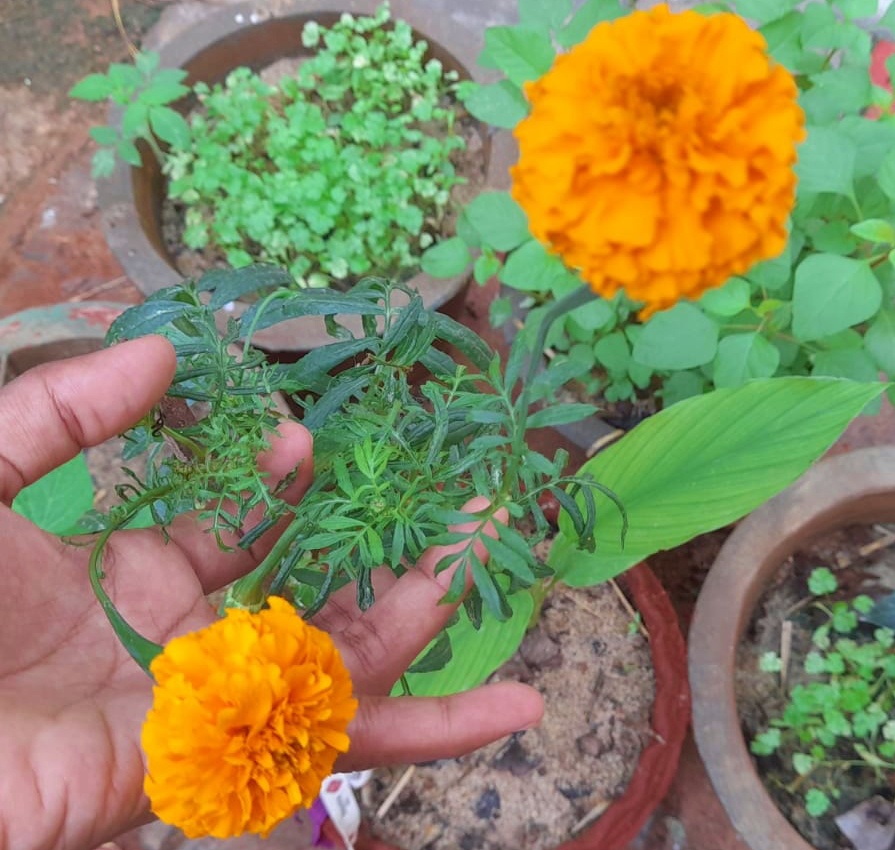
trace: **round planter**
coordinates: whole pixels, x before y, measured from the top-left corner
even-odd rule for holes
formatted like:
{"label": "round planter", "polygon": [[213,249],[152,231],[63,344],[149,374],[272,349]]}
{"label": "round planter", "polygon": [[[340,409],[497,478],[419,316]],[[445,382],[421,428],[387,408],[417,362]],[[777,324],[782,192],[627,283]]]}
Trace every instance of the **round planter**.
{"label": "round planter", "polygon": [[555,850],[624,850],[638,834],[667,792],[677,769],[682,745],[690,719],[690,700],[686,669],[686,649],[676,614],[662,585],[646,565],[640,563],[618,579],[649,633],[649,646],[654,673],[655,693],[651,714],[651,732],[648,743],[642,750],[635,770],[623,794],[611,803],[596,821],[575,837],[560,844]]}
{"label": "round planter", "polygon": [[[325,26],[336,22],[342,13],[373,14],[380,4],[379,0],[290,0],[268,4],[242,3],[227,6],[182,33],[160,50],[162,67],[181,67],[188,72],[187,84],[222,82],[233,68],[245,66],[258,70],[282,58],[310,55],[301,42],[302,27],[312,19]],[[163,242],[161,220],[164,181],[158,161],[146,145],[140,145],[142,166],[134,169],[119,162],[111,178],[99,182],[98,190],[106,239],[130,279],[145,295],[180,282],[183,276],[176,270]],[[429,12],[411,0],[391,0],[392,16],[406,21],[429,46],[429,56],[440,60],[446,69],[456,71],[461,78],[485,82],[488,78],[476,68],[476,58],[483,44],[481,37]],[[307,351],[331,341],[319,317],[306,317],[260,332],[253,340],[260,346],[275,350]],[[504,189],[509,187],[509,167],[515,158],[514,142],[508,132],[484,135],[488,189]],[[426,307],[439,308],[461,295],[470,279],[468,273],[445,281],[420,273],[408,283],[422,294]],[[196,104],[189,96],[176,105],[185,114]],[[341,323],[360,333],[360,321],[350,316]]]}
{"label": "round planter", "polygon": [[102,347],[105,335],[111,322],[130,305],[106,301],[86,301],[77,303],[65,303],[23,310],[0,320],[0,385],[36,365],[97,350]]}
{"label": "round planter", "polygon": [[640,614],[650,637],[650,646],[655,678],[655,698],[651,717],[652,729],[651,741],[642,751],[634,774],[623,795],[612,803],[594,824],[576,838],[562,844],[557,850],[623,850],[635,838],[668,791],[677,770],[682,746],[690,720],[690,694],[686,665],[686,645],[678,624],[678,617],[661,583],[645,564],[638,564],[617,579],[630,596],[633,606]]}
{"label": "round planter", "polygon": [[742,734],[735,699],[735,662],[737,646],[763,591],[788,556],[828,532],[850,525],[895,521],[895,446],[860,450],[824,460],[806,473],[800,480],[746,518],[729,537],[711,569],[698,599],[690,633],[689,671],[693,695],[693,722],[697,744],[715,789],[734,826],[752,850],[812,850],[767,795]]}

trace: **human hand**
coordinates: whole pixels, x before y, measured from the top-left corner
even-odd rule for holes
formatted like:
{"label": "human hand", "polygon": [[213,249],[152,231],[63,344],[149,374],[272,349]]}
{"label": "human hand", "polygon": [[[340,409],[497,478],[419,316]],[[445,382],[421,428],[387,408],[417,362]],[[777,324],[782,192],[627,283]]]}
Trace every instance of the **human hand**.
{"label": "human hand", "polygon": [[[151,817],[142,790],[144,760],[139,741],[141,725],[151,702],[151,682],[118,642],[89,586],[87,566],[90,548],[69,544],[34,527],[7,507],[19,490],[86,448],[121,432],[148,412],[169,385],[175,366],[172,348],[160,337],[147,337],[98,353],[33,369],[0,391],[0,535],[5,553],[0,598],[0,848],[87,850]],[[452,571],[433,576],[443,552],[429,552],[399,581],[385,570],[379,571],[376,606],[361,615],[343,588],[314,621],[332,633],[351,675],[361,707],[349,730],[352,750],[335,765],[340,770],[453,756],[538,722],[544,706],[538,693],[522,685],[504,682],[443,699],[388,698],[391,685],[452,614],[453,606],[438,605]],[[267,538],[248,551],[223,552],[193,518],[181,517],[172,525],[168,544],[156,528],[113,534],[104,553],[107,588],[117,607],[138,632],[158,643],[205,626],[216,618],[204,595],[248,572],[271,547]],[[299,468],[284,497],[297,502],[312,478],[310,434],[298,424],[283,424],[262,464],[275,482]]]}

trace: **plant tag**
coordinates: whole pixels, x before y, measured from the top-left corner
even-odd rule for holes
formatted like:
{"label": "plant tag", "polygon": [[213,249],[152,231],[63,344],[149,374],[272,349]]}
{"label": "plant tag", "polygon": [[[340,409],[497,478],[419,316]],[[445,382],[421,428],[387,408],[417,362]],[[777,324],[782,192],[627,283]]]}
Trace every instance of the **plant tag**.
{"label": "plant tag", "polygon": [[344,842],[346,850],[354,850],[353,842],[357,839],[358,832],[361,820],[361,811],[352,788],[361,786],[352,784],[351,777],[358,774],[335,774],[325,779],[319,794],[319,798],[323,805],[333,825]]}

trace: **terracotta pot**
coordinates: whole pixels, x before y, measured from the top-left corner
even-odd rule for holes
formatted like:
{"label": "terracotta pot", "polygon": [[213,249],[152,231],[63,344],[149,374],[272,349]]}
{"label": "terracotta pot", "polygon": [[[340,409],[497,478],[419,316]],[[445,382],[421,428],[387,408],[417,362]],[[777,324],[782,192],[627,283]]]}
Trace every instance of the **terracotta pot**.
{"label": "terracotta pot", "polygon": [[895,446],[865,449],[826,459],[807,472],[800,480],[746,518],[727,539],[710,571],[698,599],[690,632],[689,671],[694,700],[693,719],[696,742],[716,791],[736,829],[752,850],[812,850],[779,810],[764,789],[743,736],[736,706],[734,678],[738,643],[763,592],[788,556],[826,533],[849,525],[895,522]]}
{"label": "terracotta pot", "polygon": [[557,850],[623,850],[637,835],[668,791],[677,770],[682,746],[690,719],[690,695],[686,666],[686,646],[678,624],[677,615],[662,585],[645,564],[639,564],[618,577],[617,581],[625,588],[650,635],[650,648],[654,671],[656,692],[651,721],[653,734],[651,742],[642,751],[634,774],[623,795],[612,803],[594,824],[577,837],[562,844]]}
{"label": "terracotta pot", "polygon": [[[328,26],[337,21],[341,13],[373,14],[381,0],[288,0],[269,4],[245,3],[230,5],[186,30],[159,51],[163,67],[180,67],[188,71],[187,84],[222,82],[230,71],[239,66],[260,69],[284,57],[307,55],[311,52],[302,46],[300,34],[305,23],[312,20]],[[158,162],[147,146],[140,144],[142,167],[134,169],[119,162],[111,178],[99,181],[98,190],[107,241],[131,280],[146,295],[182,280],[163,243],[161,220],[164,181]],[[412,0],[392,0],[392,17],[405,20],[429,46],[429,54],[462,78],[486,82],[490,77],[476,68],[476,58],[483,44],[480,35],[469,32],[441,16],[434,16]],[[254,339],[259,346],[282,351],[305,351],[331,341],[320,317],[307,317],[260,332]],[[509,167],[516,157],[514,143],[508,132],[484,133],[488,189],[508,189]],[[445,281],[420,273],[408,283],[421,293],[427,307],[440,308],[459,296],[471,280],[468,273]],[[185,115],[195,104],[195,98],[186,97],[176,105]],[[351,317],[343,323],[355,330]],[[120,121],[120,113],[113,113],[113,121]]]}
{"label": "terracotta pot", "polygon": [[102,347],[105,335],[111,322],[130,305],[105,301],[86,301],[77,303],[65,303],[23,310],[0,320],[0,385],[36,365],[97,350]]}

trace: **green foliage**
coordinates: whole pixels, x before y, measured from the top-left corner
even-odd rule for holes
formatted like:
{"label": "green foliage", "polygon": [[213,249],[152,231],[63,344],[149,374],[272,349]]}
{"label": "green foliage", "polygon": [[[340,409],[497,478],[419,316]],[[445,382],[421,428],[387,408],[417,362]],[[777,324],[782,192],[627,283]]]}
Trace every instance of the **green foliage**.
{"label": "green foliage", "polygon": [[623,541],[619,524],[601,495],[596,494],[597,526],[594,552],[575,551],[575,530],[565,516],[560,515],[559,532],[548,559],[566,583],[576,586],[592,585],[608,579],[658,551],[678,546],[695,536],[736,521],[791,483],[831,446],[852,418],[885,389],[881,384],[859,384],[844,380],[789,377],[757,380],[737,388],[718,390],[683,401],[640,423],[635,429],[585,463],[581,470],[609,488],[625,507],[628,529]]}
{"label": "green foliage", "polygon": [[[809,681],[795,685],[788,694],[784,710],[770,721],[770,727],[756,735],[751,744],[752,753],[765,757],[784,751],[790,755],[795,777],[787,791],[803,793],[807,814],[817,818],[828,812],[839,795],[838,778],[845,772],[863,770],[870,784],[885,784],[886,773],[895,770],[895,675],[895,630],[888,628],[859,629],[859,622],[873,607],[873,601],[861,596],[848,600],[829,601],[828,597],[836,592],[839,583],[828,568],[816,568],[809,577],[808,588],[815,600],[812,607],[822,620],[813,632],[812,649],[802,662]],[[778,658],[777,668],[762,665],[763,671],[778,672],[781,668]]]}
{"label": "green foliage", "polygon": [[[401,278],[416,272],[422,250],[434,244],[445,223],[451,189],[461,181],[452,161],[465,144],[455,125],[456,73],[445,71],[439,60],[426,58],[428,44],[416,40],[408,23],[391,19],[387,2],[372,17],[345,15],[329,28],[308,22],[301,36],[309,55],[294,73],[270,86],[248,68],[236,68],[221,85],[196,84],[191,91],[200,101],[187,123],[177,111],[163,106],[190,91],[179,83],[185,72],[156,68],[158,58],[150,54],[136,60],[152,74],[144,84],[142,71],[127,65],[111,66],[124,81],[117,88],[112,76],[92,75],[72,89],[72,96],[94,99],[110,98],[126,107],[120,131],[111,127],[94,128],[93,138],[104,146],[97,154],[96,176],[112,172],[115,150],[129,164],[140,165],[139,153],[130,142],[139,138],[151,143],[168,178],[167,195],[185,209],[184,243],[190,248],[220,252],[234,268],[258,262],[282,265],[303,285],[319,287],[373,273]],[[436,259],[433,263],[441,275],[450,270]]]}
{"label": "green foliage", "polygon": [[92,508],[94,494],[93,486],[84,455],[80,453],[73,458],[19,492],[12,504],[12,509],[46,531],[59,536],[80,532],[79,520]]}
{"label": "green foliage", "polygon": [[[775,58],[794,73],[807,123],[807,138],[799,148],[797,202],[791,218],[790,240],[782,256],[758,264],[695,302],[682,302],[641,322],[637,306],[620,294],[599,311],[591,304],[558,320],[547,341],[554,353],[575,363],[584,390],[613,402],[653,393],[667,406],[712,389],[736,387],[756,378],[779,376],[840,376],[864,381],[895,374],[895,327],[891,307],[895,286],[895,126],[889,114],[893,95],[871,86],[869,74],[871,39],[858,22],[872,3],[855,0],[823,0],[797,9],[793,0],[724,0],[706,5],[705,12],[734,11],[759,26]],[[487,41],[480,63],[501,70],[506,78],[485,88],[470,86],[463,96],[478,117],[498,127],[512,127],[528,113],[519,85],[546,61],[545,42],[565,50],[584,39],[593,26],[626,13],[617,0],[588,0],[573,15],[567,3],[531,5],[520,0],[520,25],[498,28]],[[535,325],[543,309],[582,283],[577,274],[520,231],[503,239],[511,214],[508,198],[499,210],[478,208],[463,236],[471,253],[506,251],[497,275],[504,285],[519,291]],[[494,321],[507,321],[508,311],[500,308],[493,313]],[[621,338],[627,341],[630,355],[619,360]],[[883,28],[895,29],[891,12],[880,22]],[[878,121],[866,113],[871,105],[882,110]]]}
{"label": "green foliage", "polygon": [[[131,455],[147,454],[147,472],[119,488],[124,503],[113,509],[102,528],[111,532],[148,507],[155,523],[165,529],[181,513],[199,511],[223,547],[247,547],[281,519],[288,526],[262,565],[231,589],[229,604],[259,606],[268,593],[289,593],[308,616],[319,609],[336,589],[356,581],[358,605],[364,610],[374,602],[372,573],[382,567],[401,575],[432,545],[463,543],[461,551],[436,565],[437,573],[456,559],[461,563],[444,599],[459,601],[467,574],[473,581],[462,618],[417,666],[418,675],[449,662],[452,638],[468,651],[466,628],[512,621],[473,668],[445,674],[475,677],[520,641],[532,600],[515,597],[551,574],[532,554],[532,545],[550,530],[537,499],[550,492],[563,502],[584,548],[592,544],[596,519],[593,492],[605,490],[587,476],[565,476],[566,452],[548,458],[526,446],[526,430],[592,414],[590,405],[541,405],[563,380],[550,369],[528,382],[521,371],[531,357],[521,338],[506,365],[473,332],[443,315],[426,311],[418,294],[378,279],[365,279],[348,294],[299,288],[277,269],[256,268],[211,272],[198,281],[159,291],[118,317],[109,331],[110,342],[157,332],[168,336],[178,353],[178,369],[165,401],[127,434]],[[274,407],[275,394],[286,394],[314,438],[314,481],[297,507],[286,504],[256,465],[282,415]],[[249,344],[252,332],[303,315],[324,315],[335,340],[292,364],[271,364]],[[271,290],[220,334],[214,313],[235,295]],[[338,323],[338,316],[360,314],[365,332],[355,338]],[[510,513],[510,524],[497,524],[498,539],[485,536],[485,527],[502,508]],[[489,498],[490,506],[476,515],[463,513],[463,505],[476,494]],[[436,346],[450,343],[471,366],[462,366]],[[450,530],[450,525],[473,522],[471,535]],[[420,386],[409,380],[413,368],[428,374]],[[94,553],[98,569],[105,536]],[[491,556],[486,567],[479,553],[482,546]]]}
{"label": "green foliage", "polygon": [[161,159],[158,141],[186,148],[190,143],[190,128],[180,113],[169,106],[190,91],[183,83],[187,73],[179,69],[159,68],[159,57],[156,52],[138,53],[133,66],[114,62],[106,74],[91,74],[80,81],[69,92],[69,97],[92,102],[107,100],[123,110],[121,125],[98,126],[91,129],[90,136],[100,147],[93,157],[92,172],[94,177],[107,177],[113,172],[117,156],[133,167],[141,165],[141,158],[135,142],[142,140],[152,147]]}

